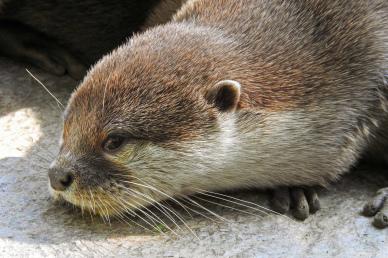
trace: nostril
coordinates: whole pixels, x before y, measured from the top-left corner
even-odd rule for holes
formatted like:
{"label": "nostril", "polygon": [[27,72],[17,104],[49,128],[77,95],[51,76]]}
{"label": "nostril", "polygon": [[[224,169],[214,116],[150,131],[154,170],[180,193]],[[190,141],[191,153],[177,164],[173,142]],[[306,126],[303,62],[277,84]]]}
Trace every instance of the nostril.
{"label": "nostril", "polygon": [[67,188],[72,184],[73,180],[73,175],[70,173],[68,173],[64,175],[64,177],[59,180],[61,184],[65,189]]}
{"label": "nostril", "polygon": [[74,176],[72,172],[68,171],[64,171],[60,169],[55,169],[53,168],[49,170],[49,176],[50,184],[53,189],[57,191],[63,191],[70,187],[74,181]]}

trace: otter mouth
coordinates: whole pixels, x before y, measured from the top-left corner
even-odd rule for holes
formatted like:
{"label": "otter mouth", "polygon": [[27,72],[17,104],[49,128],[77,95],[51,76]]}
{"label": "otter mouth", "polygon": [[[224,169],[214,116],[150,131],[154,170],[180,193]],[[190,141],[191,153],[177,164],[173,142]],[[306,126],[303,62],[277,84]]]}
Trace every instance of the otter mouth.
{"label": "otter mouth", "polygon": [[49,186],[49,191],[50,195],[54,202],[65,204],[69,204],[79,209],[83,212],[85,211],[91,214],[105,217],[105,218],[117,215],[120,212],[116,206],[118,206],[109,198],[103,197],[91,191],[88,194],[84,193],[78,193],[80,192],[75,190],[69,189],[65,191],[57,191]]}
{"label": "otter mouth", "polygon": [[[54,202],[65,204],[70,204],[76,207],[82,208],[81,207],[81,202],[76,200],[73,193],[67,192],[57,191],[50,187],[49,188],[49,192],[51,197]],[[92,210],[92,207],[86,202],[84,202],[82,206],[83,209],[88,209]]]}
{"label": "otter mouth", "polygon": [[[129,194],[124,185],[115,184],[115,187],[99,186],[93,188],[79,189],[77,185],[73,185],[65,190],[61,191],[56,190],[49,185],[49,192],[53,200],[56,202],[64,204],[70,204],[83,212],[87,211],[91,215],[96,215],[102,217],[104,220],[110,217],[119,217],[133,215],[136,211],[149,205],[151,203],[138,200],[134,200],[133,195]],[[131,189],[132,191],[136,191],[135,189]]]}

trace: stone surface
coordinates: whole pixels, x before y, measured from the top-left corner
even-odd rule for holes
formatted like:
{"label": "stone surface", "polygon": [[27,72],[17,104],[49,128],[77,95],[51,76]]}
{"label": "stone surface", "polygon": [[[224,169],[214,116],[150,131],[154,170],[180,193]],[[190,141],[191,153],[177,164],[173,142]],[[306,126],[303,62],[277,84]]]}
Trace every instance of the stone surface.
{"label": "stone surface", "polygon": [[[23,67],[7,60],[0,60],[0,256],[5,257],[21,256],[98,257],[123,256],[130,257],[332,257],[388,257],[388,230],[377,230],[371,226],[371,219],[360,216],[359,212],[364,203],[378,188],[388,184],[384,173],[371,168],[362,169],[347,176],[328,190],[321,191],[322,211],[302,222],[298,222],[283,216],[272,215],[264,216],[257,210],[246,209],[250,214],[215,205],[206,205],[211,211],[223,217],[225,221],[212,217],[206,218],[199,216],[185,217],[186,224],[194,231],[193,235],[182,223],[178,223],[182,229],[174,228],[178,236],[170,232],[161,234],[153,230],[147,231],[137,226],[118,221],[104,222],[98,218],[92,218],[68,207],[56,204],[50,200],[47,190],[47,168],[57,149],[57,141],[61,126],[61,111],[53,99],[26,72]],[[66,77],[58,78],[33,69],[31,71],[64,103],[77,83]],[[233,193],[233,196],[266,206],[266,193],[250,192]]]}

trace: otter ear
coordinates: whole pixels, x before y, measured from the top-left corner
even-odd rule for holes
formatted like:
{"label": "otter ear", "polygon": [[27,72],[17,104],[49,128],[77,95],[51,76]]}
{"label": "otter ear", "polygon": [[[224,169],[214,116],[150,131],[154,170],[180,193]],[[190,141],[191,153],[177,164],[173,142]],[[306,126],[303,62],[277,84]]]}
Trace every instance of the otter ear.
{"label": "otter ear", "polygon": [[241,89],[241,85],[237,81],[231,80],[224,80],[219,82],[215,85],[207,92],[205,97],[209,104],[213,105],[223,112],[232,112],[236,110],[238,104],[240,99]]}

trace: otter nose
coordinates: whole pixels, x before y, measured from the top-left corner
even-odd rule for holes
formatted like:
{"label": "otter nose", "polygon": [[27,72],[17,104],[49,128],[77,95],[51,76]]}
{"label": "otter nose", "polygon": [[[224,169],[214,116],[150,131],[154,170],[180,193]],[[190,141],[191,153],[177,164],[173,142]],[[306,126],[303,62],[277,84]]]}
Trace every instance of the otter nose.
{"label": "otter nose", "polygon": [[54,168],[49,168],[49,178],[50,184],[53,189],[57,191],[63,191],[70,187],[74,180],[74,176],[72,172],[66,170],[60,169],[53,167]]}

